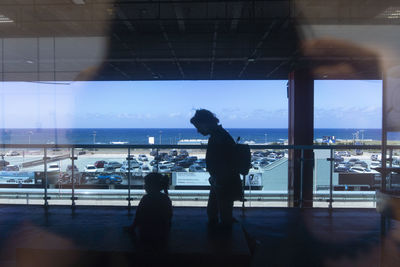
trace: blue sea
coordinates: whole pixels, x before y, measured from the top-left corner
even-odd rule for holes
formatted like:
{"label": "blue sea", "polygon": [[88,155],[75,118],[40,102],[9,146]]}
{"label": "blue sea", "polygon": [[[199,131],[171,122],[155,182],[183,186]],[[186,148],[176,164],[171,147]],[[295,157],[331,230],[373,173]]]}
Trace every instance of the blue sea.
{"label": "blue sea", "polygon": [[[155,137],[155,144],[175,144],[182,139],[205,139],[206,137],[202,136],[193,128],[165,128],[161,129],[151,128],[146,129],[140,128],[113,128],[87,129],[78,128],[74,129],[0,129],[0,138],[1,144],[90,144],[97,143],[108,144],[111,142],[127,142],[130,144],[148,144],[148,137]],[[282,142],[288,138],[288,129],[283,129],[259,128],[255,129],[249,128],[233,128],[228,130],[235,139],[240,136],[242,141],[251,141],[258,143]],[[381,129],[315,129],[314,134],[314,139],[322,138],[325,136],[335,136],[336,139],[353,139],[353,134],[360,130],[359,138],[377,140],[381,140]],[[389,140],[400,140],[400,132],[387,135]]]}

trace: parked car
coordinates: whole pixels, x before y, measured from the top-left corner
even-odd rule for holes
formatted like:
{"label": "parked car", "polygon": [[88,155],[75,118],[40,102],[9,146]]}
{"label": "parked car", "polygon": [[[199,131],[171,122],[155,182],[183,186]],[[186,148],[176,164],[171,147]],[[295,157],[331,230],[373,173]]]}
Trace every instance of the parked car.
{"label": "parked car", "polygon": [[158,163],[158,166],[167,166],[168,168],[172,168],[174,165],[174,163],[169,161],[162,161]]}
{"label": "parked car", "polygon": [[97,168],[93,165],[86,165],[85,172],[94,173],[92,172],[97,172]]}
{"label": "parked car", "polygon": [[206,168],[206,163],[205,159],[199,159],[195,161],[194,164],[196,164],[202,167],[202,168]]}
{"label": "parked car", "polygon": [[378,161],[378,154],[372,154],[371,156],[371,160],[374,161]]}
{"label": "parked car", "polygon": [[188,156],[187,158],[188,160],[192,160],[193,162],[199,159],[198,158],[197,156]]}
{"label": "parked car", "polygon": [[[72,165],[68,165],[66,169],[66,172],[72,172]],[[75,164],[74,166],[73,170],[74,168],[74,173],[78,173],[79,171],[79,170]]]}
{"label": "parked car", "polygon": [[148,159],[146,155],[142,154],[141,153],[138,157],[138,160],[143,161],[148,161]]}
{"label": "parked car", "polygon": [[95,167],[98,168],[104,168],[104,165],[108,164],[107,163],[107,161],[101,160],[100,161],[96,161],[94,164]]}
{"label": "parked car", "polygon": [[338,151],[334,154],[336,154],[343,157],[350,157],[351,155],[349,151]]}
{"label": "parked car", "polygon": [[113,167],[115,169],[120,168],[122,167],[122,163],[115,161],[111,161],[107,163],[108,168],[109,167]]}
{"label": "parked car", "polygon": [[115,168],[111,166],[105,165],[104,170],[103,168],[103,172],[107,173],[111,173],[115,172]]}
{"label": "parked car", "polygon": [[[128,173],[130,171],[131,173],[136,172],[138,172],[138,167],[132,167],[132,165],[129,169],[128,165],[124,165],[120,168],[120,172],[124,173]],[[116,169],[113,169],[113,173],[115,170]]]}
{"label": "parked car", "polygon": [[103,175],[98,175],[97,178],[98,183],[111,184],[121,184],[122,182],[122,177],[120,175],[114,174],[101,174]]}
{"label": "parked car", "polygon": [[150,172],[151,171],[150,167],[146,165],[141,165],[143,166],[140,166],[138,171],[141,172]]}
{"label": "parked car", "polygon": [[169,151],[169,156],[173,157],[178,155],[178,151],[175,149],[173,149]]}
{"label": "parked car", "polygon": [[5,160],[1,159],[3,160],[0,160],[0,167],[2,168],[9,165],[9,162]]}
{"label": "parked car", "polygon": [[50,164],[47,169],[48,172],[60,172],[60,168],[58,164]]}
{"label": "parked car", "polygon": [[349,171],[349,167],[346,166],[342,164],[341,164],[335,168],[334,171],[337,172],[347,172]]}
{"label": "parked car", "polygon": [[180,166],[174,166],[171,168],[171,172],[186,172],[186,169]]}
{"label": "parked car", "polygon": [[153,160],[149,163],[150,165],[151,166],[157,165],[156,164],[160,161],[156,160]]}
{"label": "parked car", "polygon": [[364,161],[358,161],[353,165],[356,166],[360,166],[364,168],[368,168],[368,164]]}
{"label": "parked car", "polygon": [[[129,162],[130,163],[130,167],[133,168],[138,168],[144,163],[139,162],[135,159],[131,159]],[[128,166],[128,161],[126,160],[125,160],[122,165],[121,168],[125,166],[126,169]]]}
{"label": "parked car", "polygon": [[169,159],[169,157],[168,153],[162,152],[157,155],[155,156],[154,157],[155,160],[164,161],[168,159]]}
{"label": "parked car", "polygon": [[165,173],[171,172],[171,168],[168,167],[164,165],[160,166],[159,165],[157,169],[157,166],[155,166],[157,165],[153,166],[152,172],[156,172]]}
{"label": "parked car", "polygon": [[186,151],[188,150],[181,149],[179,152],[179,156],[188,157],[189,155],[190,154]]}
{"label": "parked car", "polygon": [[4,167],[3,166],[2,171],[19,171],[19,167],[16,165],[9,165]]}
{"label": "parked car", "polygon": [[367,168],[359,167],[351,167],[349,170],[349,172],[358,173],[367,173],[371,172],[371,170]]}
{"label": "parked car", "polygon": [[342,156],[335,154],[334,157],[334,161],[336,162],[340,162],[338,163],[343,162],[344,162],[344,158]]}
{"label": "parked car", "polygon": [[20,153],[16,151],[10,151],[6,153],[6,156],[16,156],[20,155]]}
{"label": "parked car", "polygon": [[205,169],[199,165],[195,164],[191,165],[189,168],[189,172],[205,172]]}
{"label": "parked car", "polygon": [[376,168],[381,167],[381,162],[377,161],[373,161],[372,163],[371,161],[370,167],[372,168]]}

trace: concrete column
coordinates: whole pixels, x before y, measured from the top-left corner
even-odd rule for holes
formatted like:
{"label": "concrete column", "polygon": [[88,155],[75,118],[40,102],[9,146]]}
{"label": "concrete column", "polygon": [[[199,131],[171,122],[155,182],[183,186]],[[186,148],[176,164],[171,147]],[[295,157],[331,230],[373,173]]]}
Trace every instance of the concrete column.
{"label": "concrete column", "polygon": [[[300,69],[289,74],[288,94],[289,112],[289,135],[288,141],[289,145],[313,145],[314,119],[314,80],[309,70],[305,69]],[[312,207],[313,191],[313,178],[314,158],[312,150],[304,150],[303,152],[299,149],[294,150],[289,150],[288,175],[288,191],[289,195],[288,202],[288,207]]]}

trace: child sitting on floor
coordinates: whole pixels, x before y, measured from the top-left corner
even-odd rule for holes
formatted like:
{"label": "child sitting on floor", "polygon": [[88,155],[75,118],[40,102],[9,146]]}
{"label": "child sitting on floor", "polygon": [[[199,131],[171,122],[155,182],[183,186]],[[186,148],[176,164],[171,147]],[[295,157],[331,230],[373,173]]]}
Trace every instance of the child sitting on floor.
{"label": "child sitting on floor", "polygon": [[[165,243],[167,241],[171,225],[172,211],[172,206],[170,198],[168,196],[168,187],[169,181],[168,177],[157,173],[151,173],[145,176],[145,189],[147,194],[143,196],[137,208],[135,218],[133,224],[128,227],[128,231],[135,234],[136,229],[138,230],[139,240],[144,243],[156,245]],[[165,192],[161,192],[162,189]]]}

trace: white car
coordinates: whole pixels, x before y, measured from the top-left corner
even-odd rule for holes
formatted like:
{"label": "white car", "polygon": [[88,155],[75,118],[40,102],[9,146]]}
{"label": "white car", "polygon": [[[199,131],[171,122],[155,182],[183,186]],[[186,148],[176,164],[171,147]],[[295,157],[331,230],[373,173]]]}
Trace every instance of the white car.
{"label": "white car", "polygon": [[140,166],[138,171],[141,172],[150,172],[151,171],[150,167],[146,165],[141,165],[143,166]]}
{"label": "white car", "polygon": [[50,164],[47,169],[48,172],[60,172],[60,168],[58,164]]}
{"label": "white car", "polygon": [[[131,161],[130,159],[130,167],[133,168],[138,168],[143,164],[142,162],[138,162],[136,159],[132,159]],[[128,168],[128,161],[125,160],[123,163],[123,164],[121,168]]]}
{"label": "white car", "polygon": [[153,172],[157,172],[158,171],[160,173],[167,173],[171,172],[171,169],[169,167],[165,166],[160,166],[159,165],[158,170],[156,166],[153,167]]}
{"label": "white car", "polygon": [[166,166],[167,168],[171,168],[175,165],[174,164],[173,162],[166,161],[162,161],[158,163],[159,168],[161,166]]}
{"label": "white car", "polygon": [[141,153],[138,157],[138,160],[143,161],[148,161],[148,159],[146,155],[142,154]]}
{"label": "white car", "polygon": [[94,172],[97,172],[97,168],[93,165],[86,165],[85,170],[83,171],[92,173]]}
{"label": "white car", "polygon": [[349,172],[358,173],[370,173],[371,171],[371,170],[366,168],[360,167],[351,167],[349,170]]}
{"label": "white car", "polygon": [[20,153],[16,151],[10,151],[6,153],[6,156],[16,156],[20,155]]}

